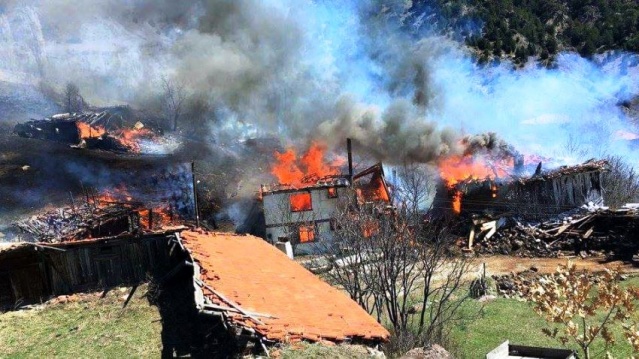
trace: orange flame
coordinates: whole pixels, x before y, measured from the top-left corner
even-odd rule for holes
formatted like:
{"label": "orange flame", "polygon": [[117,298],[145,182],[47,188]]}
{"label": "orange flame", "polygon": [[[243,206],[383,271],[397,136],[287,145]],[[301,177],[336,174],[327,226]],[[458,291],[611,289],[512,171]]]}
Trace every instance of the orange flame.
{"label": "orange flame", "polygon": [[291,148],[287,149],[284,153],[275,152],[275,156],[277,161],[272,167],[271,172],[277,179],[280,184],[286,184],[298,186],[326,176],[339,174],[339,168],[333,165],[326,163],[325,156],[326,146],[313,142],[306,153],[299,159],[295,150]]}
{"label": "orange flame", "polygon": [[445,159],[439,163],[439,169],[441,176],[446,182],[447,186],[451,187],[460,182],[467,180],[472,180],[493,179],[508,176],[510,169],[513,165],[513,159],[490,161],[480,156],[452,156]]}
{"label": "orange flame", "polygon": [[[462,199],[463,193],[453,187],[458,183],[469,180],[492,180],[505,177],[509,175],[514,163],[514,159],[510,158],[506,159],[488,159],[482,156],[477,156],[468,155],[464,156],[451,156],[441,161],[438,166],[440,174],[446,185],[452,192],[452,207],[454,212],[458,214],[461,212]],[[492,197],[497,198],[497,187],[493,184],[491,187]]]}
{"label": "orange flame", "polygon": [[129,207],[133,210],[138,213],[141,227],[145,230],[152,230],[161,228],[168,225],[176,224],[180,221],[173,213],[169,206],[156,206],[152,208],[146,208],[143,204],[136,202],[130,194],[125,186],[121,185],[112,189],[103,191],[96,199],[95,204],[100,209],[108,207],[115,204],[121,204]]}
{"label": "orange flame", "polygon": [[[175,219],[172,212],[169,207],[157,207],[150,209],[144,209],[137,211],[140,216],[140,222],[141,226],[145,229],[150,230],[161,228],[168,225],[175,224]],[[151,219],[152,223],[149,223]]]}
{"label": "orange flame", "polygon": [[135,128],[131,129],[122,129],[115,132],[114,135],[122,145],[123,145],[133,152],[140,152],[139,140],[144,139],[152,139],[156,137],[154,132],[146,128],[142,128],[138,129]]}
{"label": "orange flame", "polygon": [[106,133],[106,129],[101,126],[92,126],[84,122],[78,121],[76,123],[81,139],[98,138]]}
{"label": "orange flame", "polygon": [[291,194],[290,199],[290,203],[291,211],[301,211],[312,210],[312,199],[311,194],[307,192],[302,192],[304,193],[299,193]]}
{"label": "orange flame", "polygon": [[[152,130],[142,127],[138,128],[126,129],[122,129],[109,133],[114,138],[121,144],[132,152],[140,152],[140,146],[139,141],[143,139],[153,139],[157,136]],[[101,126],[92,126],[84,122],[78,121],[76,123],[81,139],[88,139],[101,137],[107,133],[106,129]]]}
{"label": "orange flame", "polygon": [[100,208],[102,208],[115,203],[124,203],[131,202],[133,198],[129,193],[125,186],[120,185],[110,190],[106,190],[99,194],[96,200],[96,205]]}
{"label": "orange flame", "polygon": [[461,207],[462,195],[463,195],[461,191],[455,190],[452,196],[452,206],[453,212],[457,214],[461,213]]}

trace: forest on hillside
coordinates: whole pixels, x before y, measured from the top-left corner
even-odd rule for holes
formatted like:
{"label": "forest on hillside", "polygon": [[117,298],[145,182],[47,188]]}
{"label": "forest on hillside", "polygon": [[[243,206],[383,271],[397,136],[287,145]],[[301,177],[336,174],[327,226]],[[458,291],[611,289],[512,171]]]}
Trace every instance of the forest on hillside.
{"label": "forest on hillside", "polygon": [[[509,58],[517,65],[525,63],[529,56],[536,56],[543,65],[552,66],[554,55],[563,50],[573,50],[586,57],[610,50],[623,50],[639,52],[639,1],[627,0],[414,0],[405,15],[403,23],[413,31],[419,31],[426,28],[446,33],[462,39],[475,50],[480,62]],[[425,13],[436,14],[424,18]]]}

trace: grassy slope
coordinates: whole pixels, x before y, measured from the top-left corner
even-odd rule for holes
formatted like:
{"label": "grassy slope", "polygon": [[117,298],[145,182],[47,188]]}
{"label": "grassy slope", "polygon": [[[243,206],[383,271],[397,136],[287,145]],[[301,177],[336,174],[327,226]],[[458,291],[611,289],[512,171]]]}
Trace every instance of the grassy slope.
{"label": "grassy slope", "polygon": [[[146,291],[145,287],[139,289],[125,310],[121,309],[127,291],[113,290],[103,299],[94,298],[89,301],[50,305],[40,310],[29,310],[0,314],[0,357],[18,358],[27,357],[88,357],[105,358],[134,357],[159,357],[161,350],[161,326],[157,309],[149,305],[143,295]],[[560,348],[561,344],[541,334],[541,330],[546,324],[544,320],[535,314],[529,304],[517,300],[500,298],[486,304],[481,315],[477,318],[454,328],[453,333],[454,350],[459,358],[484,358],[485,354],[506,340],[517,344]],[[356,358],[367,357],[366,353],[344,346],[326,347],[318,345],[303,345],[284,348],[280,353],[283,358]],[[620,327],[616,326],[618,344],[611,351],[615,357],[629,357],[631,349],[622,336]],[[476,315],[482,304],[472,301],[463,308],[470,314]],[[632,278],[623,284],[639,286],[639,278]],[[597,354],[603,349],[600,342],[595,344],[592,353]],[[639,312],[632,318],[639,321]]]}
{"label": "grassy slope", "polygon": [[135,296],[123,311],[122,306],[127,293],[118,290],[108,293],[104,299],[92,299],[91,301],[50,305],[43,309],[12,312],[0,314],[0,357],[20,358],[25,357],[82,357],[105,358],[142,357],[159,357],[162,349],[160,338],[161,326],[157,309],[149,305],[146,299],[142,297],[146,291],[146,287],[137,289]]}
{"label": "grassy slope", "polygon": [[[460,358],[482,358],[490,351],[507,339],[513,344],[562,348],[559,342],[542,334],[541,329],[546,326],[546,322],[533,311],[530,304],[516,300],[499,298],[485,305],[479,318],[458,326],[453,331],[453,341],[457,344],[456,352],[461,353]],[[616,335],[617,344],[610,351],[615,358],[628,357],[632,354],[631,348],[623,336],[620,324],[612,327]],[[596,357],[603,357],[602,352],[604,348],[601,341],[596,341],[593,345],[591,352]],[[476,314],[481,307],[478,302],[471,302],[463,309]],[[625,282],[624,285],[639,286],[639,278],[632,278]],[[634,313],[632,320],[639,320],[639,313]],[[572,345],[570,349],[577,349]]]}

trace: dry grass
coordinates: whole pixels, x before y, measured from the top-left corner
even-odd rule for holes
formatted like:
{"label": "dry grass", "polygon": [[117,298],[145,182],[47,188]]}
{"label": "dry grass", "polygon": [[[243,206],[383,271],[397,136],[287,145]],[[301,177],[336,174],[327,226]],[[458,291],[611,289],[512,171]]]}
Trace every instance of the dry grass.
{"label": "dry grass", "polygon": [[129,290],[116,289],[110,292],[102,299],[96,296],[87,301],[47,305],[41,308],[11,312],[0,314],[0,357],[18,358],[29,357],[72,357],[111,358],[138,357],[160,357],[162,345],[160,338],[161,328],[160,317],[155,307],[150,306],[143,296],[146,292],[146,285],[138,289],[126,308],[121,309]]}

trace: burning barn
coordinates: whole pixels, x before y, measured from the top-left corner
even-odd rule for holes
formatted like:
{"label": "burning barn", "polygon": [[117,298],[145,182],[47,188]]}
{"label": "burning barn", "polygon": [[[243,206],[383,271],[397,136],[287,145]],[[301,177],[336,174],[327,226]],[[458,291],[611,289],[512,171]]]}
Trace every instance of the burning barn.
{"label": "burning barn", "polygon": [[606,160],[591,160],[577,166],[563,166],[555,170],[542,174],[535,175],[529,178],[515,181],[507,187],[506,199],[514,204],[513,209],[520,213],[541,217],[545,215],[554,215],[591,203],[597,205],[604,205],[604,188],[602,184],[602,174],[610,169]]}

